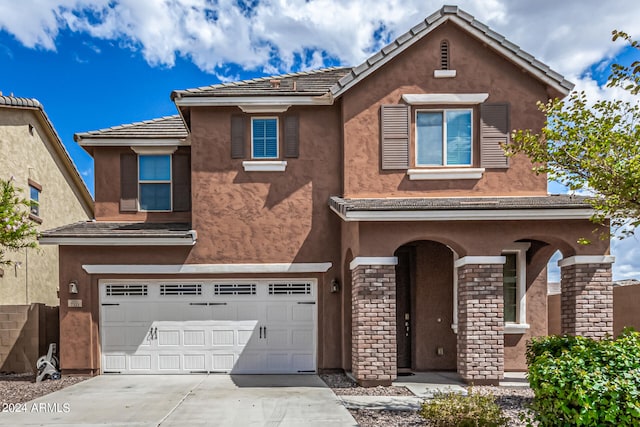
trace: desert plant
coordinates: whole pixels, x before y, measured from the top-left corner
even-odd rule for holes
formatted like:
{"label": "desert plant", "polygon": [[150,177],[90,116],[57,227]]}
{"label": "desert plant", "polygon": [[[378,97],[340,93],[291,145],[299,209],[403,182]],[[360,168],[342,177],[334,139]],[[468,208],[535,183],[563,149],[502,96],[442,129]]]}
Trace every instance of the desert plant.
{"label": "desert plant", "polygon": [[640,425],[640,333],[627,329],[616,340],[608,338],[599,341],[582,337],[545,337],[532,340],[528,345],[527,358],[529,369],[528,380],[536,396],[532,406],[536,414],[535,418],[541,426],[599,426],[606,425],[625,426]]}
{"label": "desert plant", "polygon": [[420,415],[428,421],[432,425],[436,427],[501,427],[507,425],[508,419],[503,416],[502,412],[493,395],[475,393],[469,388],[467,396],[456,393],[436,393],[432,399],[424,402],[420,411]]}

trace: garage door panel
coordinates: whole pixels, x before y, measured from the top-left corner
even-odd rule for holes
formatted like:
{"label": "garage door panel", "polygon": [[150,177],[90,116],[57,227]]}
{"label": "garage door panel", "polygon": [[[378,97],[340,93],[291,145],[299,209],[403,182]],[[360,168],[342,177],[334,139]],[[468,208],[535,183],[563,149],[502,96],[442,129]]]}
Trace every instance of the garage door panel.
{"label": "garage door panel", "polygon": [[291,346],[295,348],[310,348],[313,344],[313,329],[292,329],[291,332]]}
{"label": "garage door panel", "polygon": [[227,329],[218,329],[211,331],[212,341],[212,346],[232,346],[238,341],[236,338],[237,333],[234,329],[231,328]]}
{"label": "garage door panel", "polygon": [[200,353],[196,354],[184,354],[184,369],[192,371],[203,371],[207,370],[206,367],[206,353]]}
{"label": "garage door panel", "polygon": [[161,371],[181,371],[181,354],[176,354],[162,353],[157,356],[158,364],[158,369]]}
{"label": "garage door panel", "polygon": [[205,340],[206,332],[203,328],[198,330],[183,330],[183,345],[189,347],[193,346],[198,347],[198,346],[203,347],[205,346]]}
{"label": "garage door panel", "polygon": [[151,355],[147,354],[142,355],[138,355],[134,354],[129,357],[130,369],[132,370],[136,370],[149,371],[151,368]]}
{"label": "garage door panel", "polygon": [[236,360],[236,355],[233,353],[221,353],[217,354],[211,354],[211,370],[221,372],[229,372],[232,370]]}
{"label": "garage door panel", "polygon": [[267,323],[276,322],[285,322],[289,319],[288,313],[290,310],[287,304],[279,304],[271,303],[267,308],[267,315],[266,319]]}
{"label": "garage door panel", "polygon": [[313,322],[314,318],[314,306],[309,304],[297,304],[290,307],[291,312],[291,321],[296,322]]}
{"label": "garage door panel", "polygon": [[103,370],[108,371],[124,371],[126,368],[126,354],[121,354],[114,353],[108,354],[103,356]]}
{"label": "garage door panel", "polygon": [[157,333],[157,343],[158,347],[168,347],[166,346],[176,347],[181,345],[180,334],[181,336],[181,330],[177,329],[165,330],[159,329]]}

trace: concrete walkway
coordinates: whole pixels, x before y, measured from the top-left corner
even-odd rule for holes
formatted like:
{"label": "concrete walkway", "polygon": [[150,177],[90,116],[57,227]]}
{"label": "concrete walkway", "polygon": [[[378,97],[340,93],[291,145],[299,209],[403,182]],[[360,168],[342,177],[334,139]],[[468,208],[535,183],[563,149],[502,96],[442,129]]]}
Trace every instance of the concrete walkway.
{"label": "concrete walkway", "polygon": [[27,403],[23,408],[24,412],[0,413],[0,425],[15,426],[96,426],[101,425],[136,426],[316,426],[355,426],[356,422],[332,391],[315,375],[262,375],[252,376],[208,375],[158,375],[132,376],[102,375],[77,384]]}
{"label": "concrete walkway", "polygon": [[[467,395],[467,386],[456,372],[424,372],[399,377],[393,382],[393,386],[404,386],[415,395],[413,396],[339,396],[345,406],[349,409],[388,410],[403,411],[414,411],[419,410],[421,405],[424,400],[432,398],[436,392],[457,393]],[[524,373],[510,373],[505,373],[505,379],[499,383],[501,387],[529,387]]]}

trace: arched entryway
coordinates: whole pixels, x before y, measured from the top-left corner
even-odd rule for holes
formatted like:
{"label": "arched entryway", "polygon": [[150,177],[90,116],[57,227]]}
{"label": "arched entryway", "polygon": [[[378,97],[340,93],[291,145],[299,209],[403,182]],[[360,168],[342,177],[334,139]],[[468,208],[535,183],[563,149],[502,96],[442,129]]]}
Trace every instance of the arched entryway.
{"label": "arched entryway", "polygon": [[399,374],[411,371],[456,370],[456,336],[454,332],[454,270],[453,266],[456,255],[449,247],[439,242],[428,240],[422,240],[404,244],[395,251],[394,256],[397,257],[396,274],[397,361]]}

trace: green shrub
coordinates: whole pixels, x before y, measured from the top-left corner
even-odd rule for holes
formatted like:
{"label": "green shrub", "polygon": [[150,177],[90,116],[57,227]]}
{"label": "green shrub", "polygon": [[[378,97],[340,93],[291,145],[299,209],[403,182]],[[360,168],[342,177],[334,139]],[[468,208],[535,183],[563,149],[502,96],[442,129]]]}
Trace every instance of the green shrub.
{"label": "green shrub", "polygon": [[546,337],[534,339],[527,346],[527,361],[529,368],[528,378],[535,395],[532,408],[536,413],[535,418],[541,426],[631,426],[640,425],[640,334],[628,328],[616,340],[610,339],[597,340],[581,337]]}
{"label": "green shrub", "polygon": [[420,415],[429,421],[432,426],[439,427],[500,427],[507,426],[508,419],[502,415],[501,409],[496,402],[493,395],[484,395],[473,393],[470,388],[467,396],[461,395],[457,393],[436,393],[432,400],[425,401],[422,406],[420,411]]}

